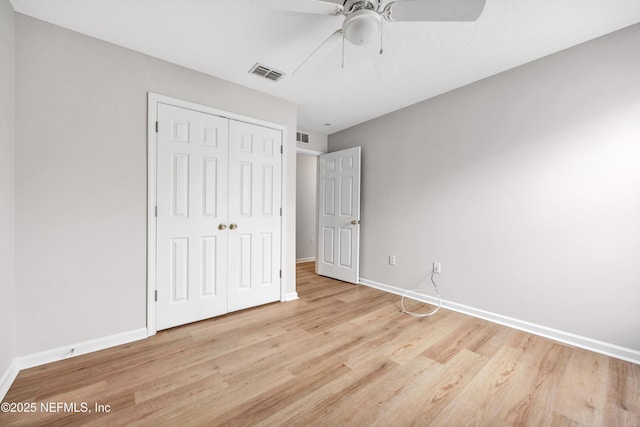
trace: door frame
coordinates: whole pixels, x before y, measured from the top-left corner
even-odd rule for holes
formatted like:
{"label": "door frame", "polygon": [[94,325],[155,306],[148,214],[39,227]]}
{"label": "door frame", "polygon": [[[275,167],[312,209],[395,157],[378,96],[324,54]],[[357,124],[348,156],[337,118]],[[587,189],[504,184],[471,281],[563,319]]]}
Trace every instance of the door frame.
{"label": "door frame", "polygon": [[[156,144],[157,140],[156,123],[158,118],[157,105],[162,103],[234,120],[274,129],[282,132],[282,143],[283,149],[281,171],[281,201],[282,205],[281,228],[280,270],[286,271],[286,248],[287,200],[287,143],[288,128],[283,125],[229,112],[208,106],[155,93],[148,91],[147,114],[147,254],[147,336],[156,335],[156,319],[155,292],[157,288],[156,279],[156,218],[155,214],[156,198],[156,177],[157,159]],[[287,275],[282,275],[280,283],[280,301],[287,301]]]}

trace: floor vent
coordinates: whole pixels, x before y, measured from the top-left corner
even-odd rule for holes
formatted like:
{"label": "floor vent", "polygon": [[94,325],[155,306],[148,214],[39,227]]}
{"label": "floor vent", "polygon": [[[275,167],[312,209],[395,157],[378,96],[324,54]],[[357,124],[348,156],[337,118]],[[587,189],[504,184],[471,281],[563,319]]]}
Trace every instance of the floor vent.
{"label": "floor vent", "polygon": [[257,75],[273,81],[277,81],[281,79],[285,74],[272,68],[266,66],[262,64],[256,63],[249,71],[249,73]]}

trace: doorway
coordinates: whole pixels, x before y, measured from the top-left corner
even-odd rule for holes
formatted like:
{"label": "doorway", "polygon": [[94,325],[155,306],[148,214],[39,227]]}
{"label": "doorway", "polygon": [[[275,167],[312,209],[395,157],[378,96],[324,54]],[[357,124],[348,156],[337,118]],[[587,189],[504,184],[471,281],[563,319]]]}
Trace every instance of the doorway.
{"label": "doorway", "polygon": [[317,172],[318,154],[299,153],[297,155],[296,182],[296,263],[316,261],[317,247],[317,178]]}

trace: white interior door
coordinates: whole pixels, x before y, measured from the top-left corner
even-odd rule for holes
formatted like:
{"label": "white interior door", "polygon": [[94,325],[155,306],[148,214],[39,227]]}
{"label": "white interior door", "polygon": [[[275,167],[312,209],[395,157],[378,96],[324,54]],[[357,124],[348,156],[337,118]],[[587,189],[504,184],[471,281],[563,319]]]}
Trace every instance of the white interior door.
{"label": "white interior door", "polygon": [[360,170],[361,148],[355,147],[349,149],[325,154],[320,156],[318,175],[318,251],[316,269],[318,274],[344,281],[357,284],[359,280],[360,188]]}
{"label": "white interior door", "polygon": [[230,179],[229,196],[229,291],[228,298],[230,311],[241,309],[280,300],[281,285],[281,185],[282,135],[281,131],[232,120],[229,121],[229,175]]}
{"label": "white interior door", "polygon": [[220,224],[226,224],[228,192],[228,120],[220,117],[164,104],[158,104],[157,169],[157,248],[156,256],[157,322],[158,330],[207,318],[227,312],[227,231],[219,229]]}

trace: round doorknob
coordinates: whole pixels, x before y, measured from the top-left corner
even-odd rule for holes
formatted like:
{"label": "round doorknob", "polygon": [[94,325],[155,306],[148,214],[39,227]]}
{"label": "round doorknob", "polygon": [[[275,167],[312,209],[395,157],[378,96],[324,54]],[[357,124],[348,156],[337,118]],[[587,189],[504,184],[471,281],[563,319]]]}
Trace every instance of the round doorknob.
{"label": "round doorknob", "polygon": [[233,230],[237,229],[238,227],[237,225],[232,223],[231,225],[230,223],[230,229]]}
{"label": "round doorknob", "polygon": [[358,223],[358,221],[354,219],[354,220],[351,221],[352,226],[353,225],[357,225]]}
{"label": "round doorknob", "polygon": [[226,224],[219,224],[218,229],[221,230],[225,230],[227,228]]}

